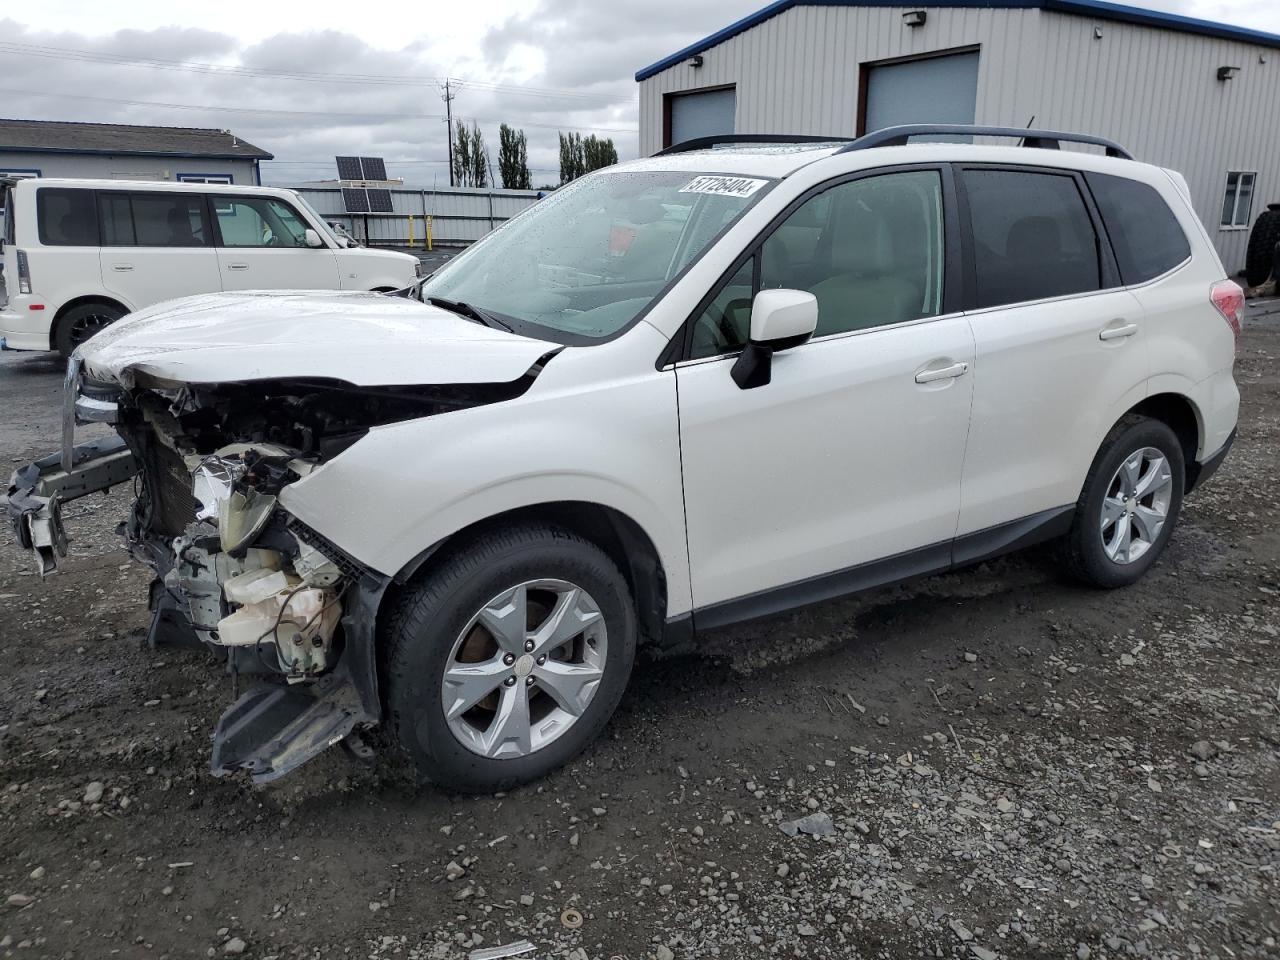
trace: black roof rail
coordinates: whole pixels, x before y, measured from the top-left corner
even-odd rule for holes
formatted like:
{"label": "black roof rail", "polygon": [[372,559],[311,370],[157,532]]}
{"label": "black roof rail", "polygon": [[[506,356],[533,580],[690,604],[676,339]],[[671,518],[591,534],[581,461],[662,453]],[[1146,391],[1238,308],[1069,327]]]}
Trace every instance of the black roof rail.
{"label": "black roof rail", "polygon": [[849,143],[849,136],[829,136],[774,134],[726,134],[696,138],[670,145],[652,156],[662,156],[709,148],[721,145],[744,144],[783,144],[806,143]]}
{"label": "black roof rail", "polygon": [[1059,149],[1061,142],[1082,143],[1105,147],[1107,156],[1131,160],[1135,159],[1125,148],[1108,139],[1091,135],[1047,130],[973,125],[912,124],[888,127],[863,136],[849,143],[836,152],[841,153],[877,147],[905,145],[910,137],[927,136],[987,136],[1022,139],[1024,146],[1046,149]]}

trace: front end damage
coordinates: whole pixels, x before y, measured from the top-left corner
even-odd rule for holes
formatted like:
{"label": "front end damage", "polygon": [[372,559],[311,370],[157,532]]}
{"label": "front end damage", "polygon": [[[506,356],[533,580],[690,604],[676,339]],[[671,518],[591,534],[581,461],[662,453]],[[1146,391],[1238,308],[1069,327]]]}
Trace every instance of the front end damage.
{"label": "front end damage", "polygon": [[[281,491],[336,456],[376,426],[505,399],[523,392],[534,373],[510,383],[406,387],[359,387],[331,380],[283,379],[242,383],[182,384],[134,374],[113,383],[86,381],[74,357],[67,376],[63,451],[15,470],[8,492],[8,509],[19,544],[34,553],[41,576],[54,572],[68,545],[60,511],[69,501],[132,480],[134,496],[128,517],[118,526],[131,555],[152,568],[150,642],[207,648],[223,659],[237,694],[243,677],[254,680],[221,717],[213,738],[212,770],[217,776],[245,769],[260,783],[280,777],[333,744],[346,740],[359,753],[366,752],[358,733],[380,722],[374,631],[377,610],[390,579],[362,565],[279,505]],[[75,425],[90,420],[112,422],[118,435],[79,446],[73,444]]]}

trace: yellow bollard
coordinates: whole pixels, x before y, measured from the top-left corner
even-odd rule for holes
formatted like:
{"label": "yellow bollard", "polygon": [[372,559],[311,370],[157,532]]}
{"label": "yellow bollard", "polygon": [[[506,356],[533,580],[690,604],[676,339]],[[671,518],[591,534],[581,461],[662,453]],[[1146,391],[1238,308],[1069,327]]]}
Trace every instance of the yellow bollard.
{"label": "yellow bollard", "polygon": [[426,219],[426,247],[427,251],[433,251],[433,230],[432,217],[428,216]]}
{"label": "yellow bollard", "polygon": [[411,214],[408,218],[408,244],[409,248],[413,248],[415,244],[414,233],[414,218]]}

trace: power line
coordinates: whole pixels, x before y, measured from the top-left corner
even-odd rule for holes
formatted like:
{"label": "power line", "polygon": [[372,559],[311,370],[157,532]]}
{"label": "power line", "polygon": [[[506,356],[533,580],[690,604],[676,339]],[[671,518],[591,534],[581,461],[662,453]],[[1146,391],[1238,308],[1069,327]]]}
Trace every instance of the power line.
{"label": "power line", "polygon": [[[405,120],[446,120],[446,115],[394,113],[315,111],[191,104],[90,96],[78,94],[0,88],[0,94],[73,100],[202,112],[338,118]],[[567,128],[582,129],[594,132],[635,133],[637,128],[600,127],[575,123],[548,124],[524,120],[520,125],[525,127],[562,130]],[[504,122],[490,118],[468,116],[463,118],[489,124]]]}
{"label": "power line", "polygon": [[[449,78],[411,75],[387,75],[276,70],[232,65],[138,57],[85,50],[0,40],[0,52],[51,59],[209,74],[213,75],[328,83],[387,85],[434,85]],[[476,88],[505,94],[599,102],[607,104],[638,101],[638,97],[625,97],[527,85],[475,80],[467,82]]]}

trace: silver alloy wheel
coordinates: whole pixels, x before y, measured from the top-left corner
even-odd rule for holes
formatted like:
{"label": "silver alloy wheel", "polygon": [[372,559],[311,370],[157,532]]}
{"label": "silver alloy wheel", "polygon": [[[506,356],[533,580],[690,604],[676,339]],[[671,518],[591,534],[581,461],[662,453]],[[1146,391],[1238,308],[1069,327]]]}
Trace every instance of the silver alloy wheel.
{"label": "silver alloy wheel", "polygon": [[477,754],[495,759],[523,757],[543,748],[562,735],[582,716],[600,686],[607,655],[607,625],[597,603],[584,589],[561,579],[526,581],[495,596],[471,617],[451,648],[442,680],[442,705],[449,728],[460,743]]}
{"label": "silver alloy wheel", "polygon": [[1154,545],[1167,519],[1173,491],[1172,471],[1167,459],[1161,451],[1152,447],[1144,447],[1125,458],[1110,481],[1101,506],[1100,533],[1105,554],[1117,564],[1129,564],[1139,559]]}

